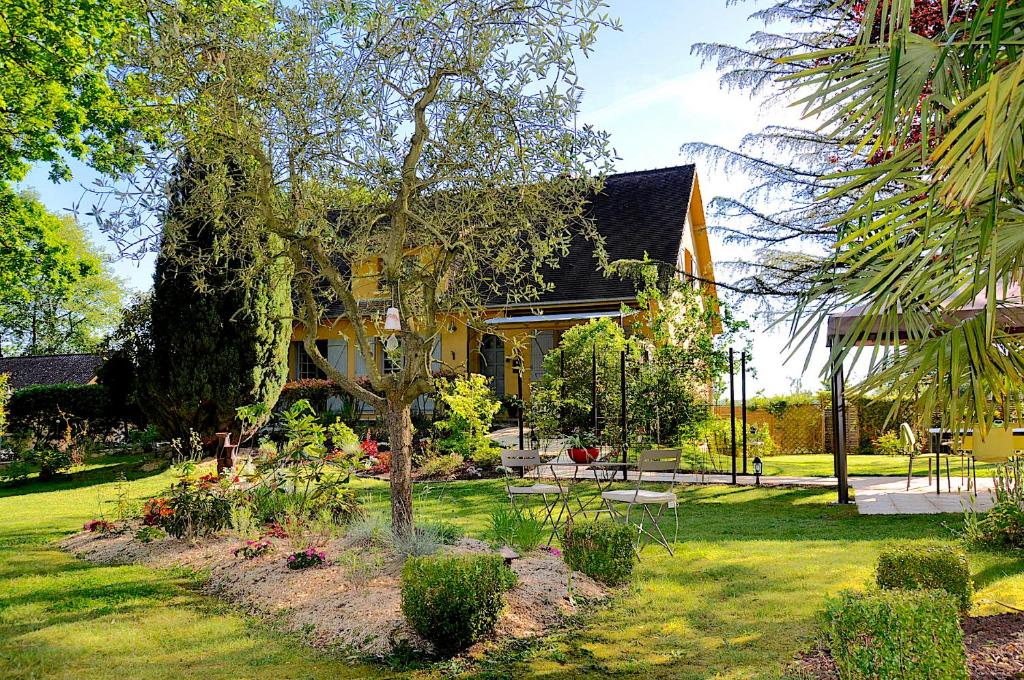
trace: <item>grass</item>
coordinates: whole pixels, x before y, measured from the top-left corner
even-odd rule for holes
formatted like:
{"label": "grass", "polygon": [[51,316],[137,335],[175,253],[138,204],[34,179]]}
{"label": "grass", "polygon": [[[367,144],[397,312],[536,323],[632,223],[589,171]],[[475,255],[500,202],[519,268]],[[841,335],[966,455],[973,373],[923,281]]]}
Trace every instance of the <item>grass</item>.
{"label": "grass", "polygon": [[[833,476],[833,457],[829,454],[772,455],[763,459],[765,476]],[[849,455],[847,459],[848,463],[848,474],[852,476],[906,476],[908,463],[907,458],[902,456],[863,455]],[[960,460],[957,456],[949,459],[952,480],[955,486],[960,478]],[[977,477],[993,477],[996,466],[992,464],[978,463],[977,470]],[[914,471],[915,477],[927,476],[928,464],[923,457],[915,460]],[[752,455],[748,459],[748,470],[752,470]],[[943,476],[945,471],[943,462]]]}
{"label": "grass", "polygon": [[[581,677],[593,675],[687,678],[732,678],[775,677],[794,654],[811,643],[815,628],[815,617],[827,594],[863,586],[872,576],[874,562],[886,541],[898,539],[952,539],[961,516],[858,516],[854,508],[831,506],[835,491],[718,486],[684,488],[680,493],[680,542],[675,558],[656,548],[645,549],[635,585],[611,607],[599,609],[580,629],[547,641],[525,658],[503,667],[508,676]],[[489,510],[502,501],[500,481],[438,484],[419,490],[418,507],[422,516],[443,516],[475,535],[484,527]],[[976,613],[1003,611],[993,599],[1020,607],[1024,602],[1024,563],[1005,556],[975,553],[971,559],[979,589]]]}
{"label": "grass", "polygon": [[[570,629],[534,644],[514,643],[478,660],[405,671],[412,676],[433,676],[461,671],[479,677],[587,677],[596,675],[689,678],[773,678],[813,637],[816,613],[828,593],[865,585],[880,548],[890,539],[950,539],[960,522],[959,516],[858,516],[853,508],[829,506],[834,493],[826,490],[713,487],[689,487],[680,491],[680,541],[674,559],[656,547],[645,550],[635,583],[612,602],[581,617]],[[99,567],[80,562],[56,549],[52,541],[76,530],[102,506],[109,517],[119,472],[129,476],[132,495],[142,498],[168,485],[170,474],[142,471],[138,457],[100,462],[57,482],[0,489],[0,676],[7,678],[52,677],[98,678],[171,677],[311,678],[397,676],[397,670],[361,665],[334,654],[320,653],[197,592],[193,576],[138,567]],[[491,511],[505,503],[500,479],[415,485],[417,519],[453,521],[473,537],[481,537]],[[979,591],[976,612],[998,612],[994,599],[1020,607],[1024,602],[1024,563],[1007,557],[976,553],[971,556]],[[358,487],[372,509],[387,509],[386,484],[359,480]]]}
{"label": "grass", "polygon": [[144,471],[139,457],[102,458],[53,483],[30,483],[17,487],[0,488],[0,677],[9,678],[285,678],[357,678],[383,675],[377,669],[321,654],[196,591],[197,579],[191,575],[154,570],[139,566],[101,567],[79,561],[56,548],[52,542],[79,529],[84,521],[97,516],[102,507],[109,518],[117,491],[116,476],[123,473],[129,480],[132,496],[150,496],[168,485],[170,474]]}

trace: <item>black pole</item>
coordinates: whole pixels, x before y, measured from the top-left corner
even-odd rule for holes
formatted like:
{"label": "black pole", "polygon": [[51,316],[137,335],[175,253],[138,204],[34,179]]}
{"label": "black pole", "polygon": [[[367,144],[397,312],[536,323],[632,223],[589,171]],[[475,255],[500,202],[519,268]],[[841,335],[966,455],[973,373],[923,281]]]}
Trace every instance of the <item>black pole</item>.
{"label": "black pole", "polygon": [[747,456],[747,410],[746,387],[746,353],[745,350],[741,352],[741,405],[742,427],[742,471],[744,475],[748,475]]}
{"label": "black pole", "polygon": [[834,454],[838,491],[838,504],[849,504],[849,496],[847,472],[846,430],[845,415],[845,389],[844,370],[841,359],[835,359],[832,368],[831,383],[833,456]]}
{"label": "black pole", "polygon": [[518,427],[519,447],[520,451],[524,449],[524,421],[523,417],[524,413],[523,389],[522,362],[520,359],[517,374],[518,402]]}
{"label": "black pole", "polygon": [[[620,394],[621,406],[620,411],[621,439],[622,445],[621,458],[621,462],[625,465],[628,461],[627,408],[626,369],[626,353],[623,349],[620,354]],[[627,480],[627,472],[625,467],[623,467],[623,480]]]}
{"label": "black pole", "polygon": [[734,354],[733,348],[729,348],[730,389],[730,411],[731,433],[731,484],[737,484],[736,428],[735,405]]}
{"label": "black pole", "polygon": [[558,412],[559,426],[560,430],[563,427],[565,418],[563,405],[565,401],[566,394],[565,385],[565,375],[564,348],[560,348],[559,352],[560,362],[560,376],[561,380],[560,391],[560,398]]}
{"label": "black pole", "polygon": [[597,389],[596,350],[596,341],[592,347],[592,407],[593,433],[596,440],[597,436],[598,426],[597,397]]}

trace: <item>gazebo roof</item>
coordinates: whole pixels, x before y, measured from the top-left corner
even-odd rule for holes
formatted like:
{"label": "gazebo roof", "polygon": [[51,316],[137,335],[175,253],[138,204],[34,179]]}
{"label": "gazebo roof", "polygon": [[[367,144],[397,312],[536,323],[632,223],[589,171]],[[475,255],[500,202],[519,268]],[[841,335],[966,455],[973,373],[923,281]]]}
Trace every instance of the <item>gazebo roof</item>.
{"label": "gazebo roof", "polygon": [[[908,330],[904,321],[902,310],[897,305],[898,315],[895,332],[892,323],[880,318],[873,324],[869,321],[865,324],[865,319],[869,319],[867,302],[830,315],[827,320],[826,342],[829,347],[835,338],[842,337],[855,332],[859,332],[858,344],[870,345],[880,342],[896,343],[904,341],[908,336]],[[996,300],[996,314],[999,325],[1003,330],[1015,334],[1024,333],[1024,303],[1020,282],[1012,282],[1002,286],[1002,293]],[[944,312],[950,321],[963,321],[984,312],[989,298],[984,290],[966,305],[951,309],[947,306]]]}

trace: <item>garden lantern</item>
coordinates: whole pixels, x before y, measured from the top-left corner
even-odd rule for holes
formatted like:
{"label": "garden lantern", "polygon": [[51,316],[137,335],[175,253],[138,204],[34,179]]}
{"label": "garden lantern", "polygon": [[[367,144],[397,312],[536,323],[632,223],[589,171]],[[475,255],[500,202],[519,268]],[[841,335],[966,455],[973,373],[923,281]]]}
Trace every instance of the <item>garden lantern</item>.
{"label": "garden lantern", "polygon": [[386,351],[391,352],[395,351],[398,346],[398,340],[395,333],[401,331],[400,313],[398,307],[389,307],[386,312],[384,330],[390,332],[389,336],[385,342],[385,347]]}
{"label": "garden lantern", "polygon": [[753,468],[755,476],[755,482],[757,486],[760,486],[760,477],[763,471],[763,463],[760,457],[758,456],[753,459]]}

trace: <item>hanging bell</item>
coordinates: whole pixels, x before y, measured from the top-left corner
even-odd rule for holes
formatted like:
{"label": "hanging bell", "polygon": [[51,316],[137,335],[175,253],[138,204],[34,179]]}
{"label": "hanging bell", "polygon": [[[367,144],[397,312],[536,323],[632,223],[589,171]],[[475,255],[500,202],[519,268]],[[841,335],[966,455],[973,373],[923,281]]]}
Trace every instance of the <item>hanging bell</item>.
{"label": "hanging bell", "polygon": [[394,307],[389,307],[386,312],[384,330],[393,332],[402,331],[399,308]]}

